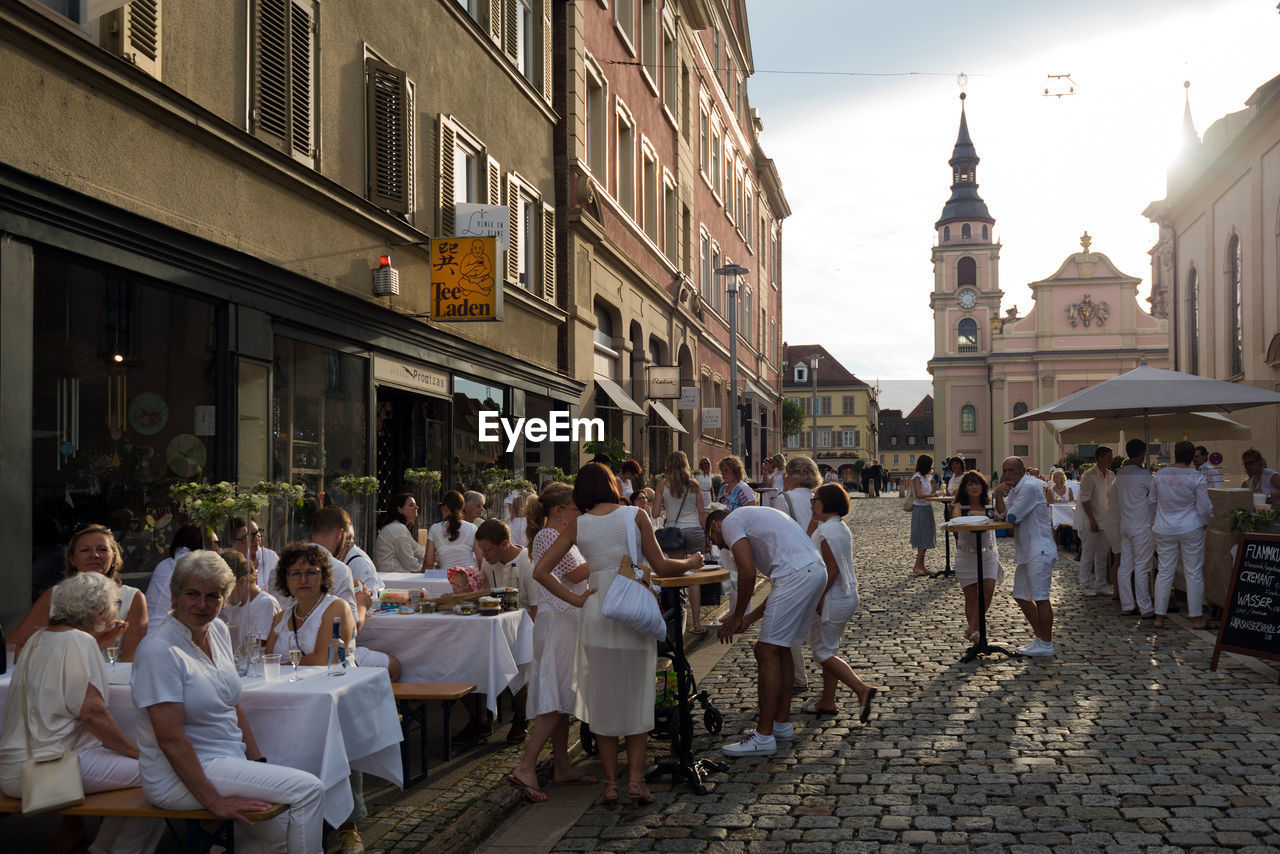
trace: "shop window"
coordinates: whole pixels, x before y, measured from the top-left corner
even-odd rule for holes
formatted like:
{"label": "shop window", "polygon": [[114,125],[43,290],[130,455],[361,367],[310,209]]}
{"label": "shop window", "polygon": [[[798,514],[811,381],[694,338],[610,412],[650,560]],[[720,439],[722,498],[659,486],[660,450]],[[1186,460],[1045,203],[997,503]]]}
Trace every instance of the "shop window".
{"label": "shop window", "polygon": [[505,450],[506,442],[479,442],[479,412],[484,411],[496,412],[500,418],[510,415],[508,388],[479,380],[455,376],[453,382],[453,445],[454,457],[453,475],[455,484],[464,489],[478,489],[483,486],[482,472],[489,467],[511,468],[513,455]]}
{"label": "shop window", "polygon": [[198,480],[216,482],[231,474],[220,469],[217,436],[218,405],[235,406],[235,400],[218,401],[217,305],[137,280],[120,278],[57,256],[40,253],[35,260],[33,417],[32,428],[33,546],[48,555],[55,577],[37,578],[37,585],[61,578],[61,548],[70,532],[87,523],[106,523],[122,541],[126,572],[147,571],[166,555],[176,525],[168,489],[175,482]]}

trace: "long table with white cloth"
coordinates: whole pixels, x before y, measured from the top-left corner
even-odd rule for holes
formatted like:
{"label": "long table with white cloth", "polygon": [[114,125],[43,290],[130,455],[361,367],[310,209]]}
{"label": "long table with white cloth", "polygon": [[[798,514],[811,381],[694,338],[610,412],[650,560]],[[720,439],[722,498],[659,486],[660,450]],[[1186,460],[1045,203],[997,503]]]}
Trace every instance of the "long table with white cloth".
{"label": "long table with white cloth", "polygon": [[488,709],[495,713],[497,697],[506,688],[517,691],[526,683],[533,654],[533,624],[526,611],[520,610],[489,616],[478,615],[373,613],[369,615],[359,635],[359,645],[396,656],[402,664],[401,681],[405,683],[475,683],[479,692],[485,694]]}
{"label": "long table with white cloth", "polygon": [[422,589],[427,597],[434,599],[453,592],[445,570],[427,570],[423,572],[379,572],[378,576],[383,585],[389,589],[410,589],[417,588]]}
{"label": "long table with white cloth", "polygon": [[[403,771],[398,743],[403,740],[391,684],[385,668],[351,668],[342,676],[329,677],[324,667],[299,667],[300,682],[287,682],[291,668],[284,664],[279,682],[267,683],[261,677],[242,679],[241,704],[260,748],[272,763],[316,774],[325,788],[323,818],[335,828],[349,817],[353,804],[349,783],[351,770],[367,772],[403,788]],[[130,663],[108,665],[110,683],[109,710],[127,736],[137,741],[137,719],[129,685]],[[0,675],[0,709],[6,700],[12,674]]]}
{"label": "long table with white cloth", "polygon": [[1073,502],[1064,502],[1049,505],[1051,513],[1051,526],[1055,529],[1060,526],[1073,526],[1073,516],[1076,504]]}

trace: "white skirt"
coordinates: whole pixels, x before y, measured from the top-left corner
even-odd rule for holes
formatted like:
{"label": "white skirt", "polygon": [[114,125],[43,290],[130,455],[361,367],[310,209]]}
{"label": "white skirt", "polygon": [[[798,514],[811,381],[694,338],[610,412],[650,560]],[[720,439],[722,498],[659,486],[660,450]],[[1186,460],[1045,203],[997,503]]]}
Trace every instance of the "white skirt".
{"label": "white skirt", "polygon": [[534,624],[533,641],[533,659],[530,669],[528,697],[526,713],[529,720],[543,714],[556,713],[572,714],[575,709],[577,696],[573,683],[579,621],[579,609],[565,611],[541,610]]}

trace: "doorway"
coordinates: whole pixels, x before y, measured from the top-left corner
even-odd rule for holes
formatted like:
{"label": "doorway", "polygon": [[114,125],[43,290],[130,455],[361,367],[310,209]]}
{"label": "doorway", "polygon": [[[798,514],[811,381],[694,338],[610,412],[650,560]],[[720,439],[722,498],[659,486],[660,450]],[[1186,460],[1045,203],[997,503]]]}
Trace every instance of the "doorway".
{"label": "doorway", "polygon": [[[405,469],[424,468],[441,472],[448,483],[449,438],[447,428],[450,403],[446,400],[385,386],[378,386],[376,394],[377,408],[377,476],[379,480],[378,507],[384,508],[390,496],[400,492],[411,491],[403,476]],[[421,508],[421,519],[435,520],[436,507]]]}

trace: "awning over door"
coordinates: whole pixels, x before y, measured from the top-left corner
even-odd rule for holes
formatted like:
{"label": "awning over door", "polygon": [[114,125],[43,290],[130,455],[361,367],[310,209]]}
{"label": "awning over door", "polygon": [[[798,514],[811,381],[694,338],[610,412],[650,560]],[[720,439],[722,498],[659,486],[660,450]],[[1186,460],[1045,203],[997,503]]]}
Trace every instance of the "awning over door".
{"label": "awning over door", "polygon": [[598,387],[611,402],[617,408],[628,414],[645,416],[645,412],[634,401],[617,382],[606,376],[599,374],[595,374],[594,378]]}
{"label": "awning over door", "polygon": [[665,404],[655,400],[648,400],[648,404],[665,424],[674,431],[682,433],[688,433],[687,429],[683,427],[678,418]]}

